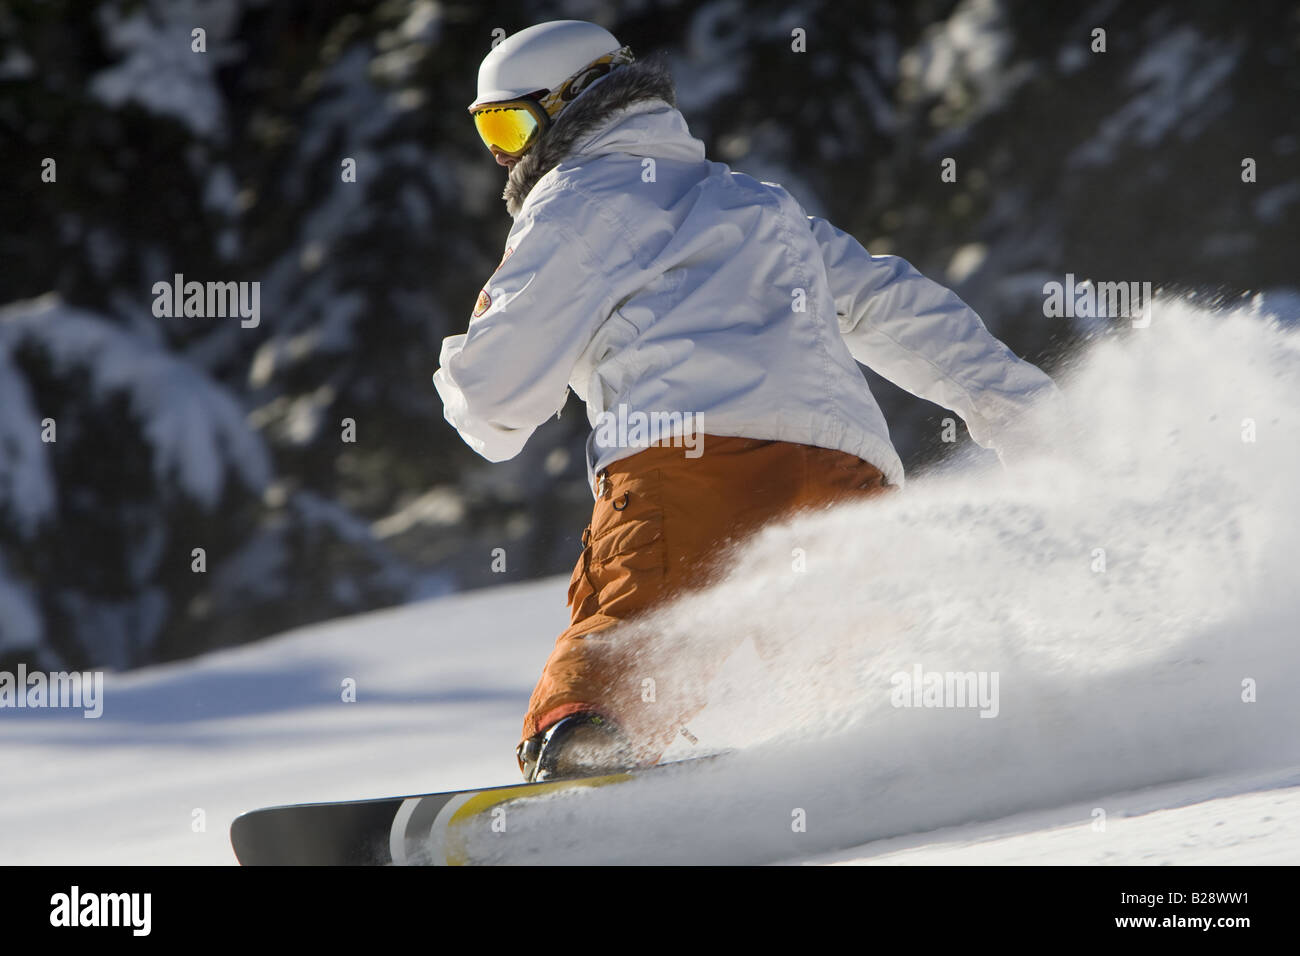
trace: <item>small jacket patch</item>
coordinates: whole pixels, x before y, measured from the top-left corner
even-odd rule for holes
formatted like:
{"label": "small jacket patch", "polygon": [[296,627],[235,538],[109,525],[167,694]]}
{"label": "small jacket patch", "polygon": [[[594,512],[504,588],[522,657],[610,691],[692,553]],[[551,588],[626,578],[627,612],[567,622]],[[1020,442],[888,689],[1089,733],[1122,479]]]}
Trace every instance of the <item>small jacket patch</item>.
{"label": "small jacket patch", "polygon": [[472,317],[476,318],[482,315],[490,308],[492,300],[486,288],[480,291]]}

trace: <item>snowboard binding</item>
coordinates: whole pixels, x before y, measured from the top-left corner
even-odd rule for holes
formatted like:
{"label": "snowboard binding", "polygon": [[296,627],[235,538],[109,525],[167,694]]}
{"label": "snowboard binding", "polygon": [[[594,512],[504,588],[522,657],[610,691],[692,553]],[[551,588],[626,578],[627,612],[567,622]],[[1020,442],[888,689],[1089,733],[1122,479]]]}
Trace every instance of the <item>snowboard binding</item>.
{"label": "snowboard binding", "polygon": [[546,730],[521,742],[515,752],[528,783],[600,775],[632,769],[637,763],[632,748],[618,727],[611,721],[596,713],[582,712],[562,718]]}

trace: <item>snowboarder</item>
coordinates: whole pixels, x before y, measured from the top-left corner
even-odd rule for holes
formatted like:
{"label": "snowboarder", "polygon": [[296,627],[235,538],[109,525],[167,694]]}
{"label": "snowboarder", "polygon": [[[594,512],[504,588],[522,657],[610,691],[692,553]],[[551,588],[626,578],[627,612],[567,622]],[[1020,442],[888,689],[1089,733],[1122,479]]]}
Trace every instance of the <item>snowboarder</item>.
{"label": "snowboarder", "polygon": [[1009,351],[955,295],[893,256],[875,256],[826,220],[809,216],[787,191],[710,162],[676,107],[672,80],[662,64],[640,61],[608,31],[588,22],[555,20],[504,38],[482,61],[470,113],[487,148],[509,172],[503,198],[513,221],[500,264],[480,293],[466,333],[446,338],[434,380],[449,422],[490,462],[513,458],[538,426],[560,411],[571,388],[586,404],[593,429],[586,451],[595,505],[568,593],[572,625],[560,635],[530,701],[516,755],[526,779],[541,780],[652,764],[705,701],[667,697],[672,705],[645,705],[633,649],[620,644],[618,625],[716,577],[723,546],[795,512],[901,488],[904,473],[881,412],[855,362],[862,362],[909,391],[960,413],[976,443],[1002,451],[1026,413],[1055,391],[1050,378]]}

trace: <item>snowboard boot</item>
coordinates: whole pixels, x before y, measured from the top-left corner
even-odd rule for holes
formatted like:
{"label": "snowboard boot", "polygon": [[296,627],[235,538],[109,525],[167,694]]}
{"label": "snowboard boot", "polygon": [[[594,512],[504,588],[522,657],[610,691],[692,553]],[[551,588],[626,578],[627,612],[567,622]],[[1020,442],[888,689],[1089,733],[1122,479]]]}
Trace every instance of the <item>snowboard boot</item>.
{"label": "snowboard boot", "polygon": [[615,724],[597,714],[584,712],[565,717],[544,731],[522,742],[517,749],[517,755],[527,781],[534,782],[600,775],[628,770],[637,765],[632,749]]}

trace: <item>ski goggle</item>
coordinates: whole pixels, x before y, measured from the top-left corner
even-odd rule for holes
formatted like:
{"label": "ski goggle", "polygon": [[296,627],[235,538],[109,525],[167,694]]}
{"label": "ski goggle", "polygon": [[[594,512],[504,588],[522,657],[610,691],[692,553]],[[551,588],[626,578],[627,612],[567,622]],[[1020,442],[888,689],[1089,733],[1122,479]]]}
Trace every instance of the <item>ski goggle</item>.
{"label": "ski goggle", "polygon": [[470,109],[477,130],[486,146],[517,157],[526,152],[566,105],[593,83],[613,70],[635,60],[630,47],[623,47],[595,59],[567,79],[554,90],[542,89],[515,100],[486,103]]}
{"label": "ski goggle", "polygon": [[482,140],[489,149],[496,149],[510,156],[521,156],[540,135],[549,120],[546,113],[537,101],[526,98],[513,101],[485,104],[471,111],[475,126]]}

